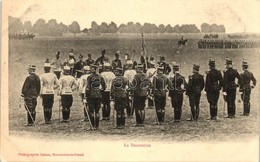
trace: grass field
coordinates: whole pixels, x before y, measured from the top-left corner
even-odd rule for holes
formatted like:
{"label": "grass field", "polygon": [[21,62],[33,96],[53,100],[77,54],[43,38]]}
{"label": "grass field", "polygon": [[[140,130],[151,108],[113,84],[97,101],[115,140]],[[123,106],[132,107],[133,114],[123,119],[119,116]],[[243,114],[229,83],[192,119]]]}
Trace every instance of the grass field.
{"label": "grass field", "polygon": [[[108,56],[112,58],[117,50],[120,50],[122,54],[126,53],[133,54],[132,51],[136,50],[135,60],[139,58],[141,43],[140,39],[133,38],[131,39],[115,37],[110,39],[94,38],[89,39],[79,38],[57,38],[53,39],[45,38],[37,38],[34,40],[13,40],[9,41],[9,125],[10,135],[28,136],[36,138],[77,140],[84,139],[96,140],[97,139],[115,140],[117,139],[140,140],[191,141],[237,141],[258,138],[259,124],[259,108],[258,85],[253,89],[251,97],[251,113],[250,117],[242,117],[242,103],[237,101],[241,97],[237,94],[236,102],[237,108],[237,117],[234,119],[223,119],[223,99],[220,95],[218,115],[220,119],[220,122],[207,121],[209,114],[209,107],[205,95],[202,95],[200,104],[201,110],[199,122],[189,122],[185,121],[189,116],[190,112],[188,99],[185,95],[183,107],[182,122],[177,124],[172,124],[173,116],[173,110],[170,105],[170,100],[167,98],[166,115],[166,121],[164,125],[154,125],[156,118],[154,109],[146,109],[145,128],[132,127],[136,124],[134,119],[126,119],[126,129],[122,130],[111,129],[114,127],[113,118],[108,122],[101,120],[100,127],[101,130],[93,132],[84,130],[89,128],[89,123],[79,122],[83,117],[83,108],[80,102],[79,96],[75,94],[73,105],[71,109],[70,123],[66,124],[62,123],[58,123],[58,102],[56,97],[53,109],[53,125],[43,125],[43,111],[40,98],[38,98],[36,121],[38,128],[23,126],[26,122],[26,112],[24,108],[19,106],[19,100],[22,85],[27,75],[27,66],[32,63],[37,65],[37,74],[43,74],[43,65],[46,58],[52,60],[56,51],[60,51],[62,60],[67,58],[69,50],[73,48],[77,58],[80,52],[86,57],[87,53],[92,52],[94,60],[98,57],[101,50],[106,48]],[[158,60],[158,55],[164,55],[169,63],[173,61],[177,62],[181,64],[181,72],[187,79],[191,72],[193,63],[197,63],[201,65],[200,73],[204,74],[208,70],[207,61],[209,57],[215,58],[218,69],[225,70],[225,57],[231,57],[235,63],[234,67],[241,73],[241,59],[244,58],[249,61],[250,69],[254,74],[256,78],[259,79],[259,49],[233,49],[225,50],[221,49],[207,50],[202,50],[197,48],[197,42],[200,37],[190,39],[186,47],[179,48],[177,45],[177,40],[180,36],[168,38],[164,37],[159,37],[153,38],[151,35],[146,41],[147,52]]]}

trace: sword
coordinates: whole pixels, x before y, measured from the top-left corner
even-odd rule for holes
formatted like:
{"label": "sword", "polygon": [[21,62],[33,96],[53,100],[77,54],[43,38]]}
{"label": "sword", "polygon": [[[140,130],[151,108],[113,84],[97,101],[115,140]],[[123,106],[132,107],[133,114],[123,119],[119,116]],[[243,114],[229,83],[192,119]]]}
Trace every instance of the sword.
{"label": "sword", "polygon": [[153,97],[152,101],[153,99],[153,103],[155,107],[155,111],[156,113],[155,112],[157,124],[160,125],[159,120],[157,113],[155,102],[155,97]]}
{"label": "sword", "polygon": [[25,101],[24,100],[24,104],[27,111],[29,115],[32,120],[35,127],[38,128],[31,114],[31,112],[30,112],[28,107]]}
{"label": "sword", "polygon": [[85,103],[83,101],[84,108],[86,112],[87,116],[88,117],[91,128],[91,130],[95,131],[94,130],[94,128],[91,122],[91,121],[87,108]]}

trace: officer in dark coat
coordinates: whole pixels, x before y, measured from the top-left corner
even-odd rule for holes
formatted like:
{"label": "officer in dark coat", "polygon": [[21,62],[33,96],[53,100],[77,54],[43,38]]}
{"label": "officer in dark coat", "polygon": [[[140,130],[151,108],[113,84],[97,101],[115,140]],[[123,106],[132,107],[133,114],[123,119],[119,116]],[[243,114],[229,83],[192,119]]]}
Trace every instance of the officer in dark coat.
{"label": "officer in dark coat", "polygon": [[167,76],[163,74],[163,67],[158,67],[157,70],[157,74],[153,79],[153,86],[152,95],[154,96],[154,100],[155,106],[158,122],[160,124],[164,122],[165,113],[166,99],[167,88],[170,83],[170,81],[167,77]]}
{"label": "officer in dark coat", "polygon": [[183,93],[185,92],[187,85],[187,84],[184,77],[180,74],[179,69],[179,64],[175,63],[173,63],[173,73],[174,75],[169,78],[170,80],[170,86],[168,86],[169,92],[169,97],[171,97],[171,104],[174,109],[174,122],[180,122],[182,111],[183,97]]}
{"label": "officer in dark coat", "polygon": [[115,60],[112,61],[112,70],[114,70],[118,68],[122,68],[122,63],[120,59],[119,58],[120,53],[118,50],[115,54]]}
{"label": "officer in dark coat", "polygon": [[160,56],[160,62],[158,62],[158,66],[161,67],[163,67],[164,71],[162,72],[167,75],[171,72],[171,67],[170,69],[169,63],[168,65],[165,61],[165,57],[164,56]]}
{"label": "officer in dark coat", "polygon": [[223,81],[222,75],[220,71],[215,68],[215,60],[214,60],[210,58],[209,61],[209,66],[210,70],[207,72],[206,73],[205,90],[207,97],[208,102],[210,106],[210,116],[209,120],[215,120],[217,119],[217,115],[218,107],[217,105],[219,97],[220,91],[223,85],[222,81]]}
{"label": "officer in dark coat", "polygon": [[102,98],[102,94],[106,87],[104,80],[104,78],[96,72],[97,68],[97,66],[96,65],[92,65],[91,70],[92,74],[87,78],[87,83],[86,90],[85,94],[86,94],[87,101],[89,108],[90,116],[90,120],[94,129],[98,129],[99,127],[99,117],[100,119],[99,111],[101,106]]}
{"label": "officer in dark coat", "polygon": [[[256,80],[252,72],[248,71],[248,63],[245,61],[242,62],[242,67],[244,72],[240,74],[241,78],[240,91],[244,109],[243,110],[243,115],[245,116],[249,116],[250,110],[250,97],[251,91],[256,85]],[[253,85],[251,85],[251,80],[252,82]]]}
{"label": "officer in dark coat", "polygon": [[115,102],[114,108],[116,111],[116,128],[121,129],[123,129],[125,126],[125,110],[127,106],[127,99],[126,101],[127,94],[126,90],[128,81],[127,82],[127,78],[123,77],[123,69],[122,68],[118,68],[113,70],[117,78],[113,79],[111,89],[111,98],[114,99],[114,104]]}
{"label": "officer in dark coat", "polygon": [[[235,118],[236,108],[235,102],[236,96],[236,90],[239,85],[241,78],[239,74],[236,69],[233,69],[232,60],[228,58],[226,60],[226,66],[227,70],[225,72],[224,70],[223,81],[223,91],[224,99],[227,103],[228,111],[228,116],[225,117],[229,118]],[[237,84],[235,81],[237,77]]]}
{"label": "officer in dark coat", "polygon": [[133,106],[135,110],[136,118],[136,126],[144,126],[145,114],[144,107],[145,109],[145,102],[147,98],[150,86],[151,86],[151,82],[149,80],[147,76],[143,71],[144,67],[143,64],[138,64],[137,67],[137,74],[135,75],[131,85],[131,89],[133,92]]}
{"label": "officer in dark coat", "polygon": [[35,75],[36,66],[34,65],[29,65],[28,71],[29,75],[26,79],[23,85],[22,89],[22,93],[21,95],[24,99],[25,104],[25,108],[27,112],[27,122],[29,122],[25,125],[29,126],[33,126],[34,122],[35,124],[36,115],[36,111],[35,111],[37,104],[37,97],[39,96],[41,87],[40,79],[38,75],[36,73]]}
{"label": "officer in dark coat", "polygon": [[79,56],[79,61],[77,62],[76,63],[74,66],[76,74],[76,78],[80,78],[83,73],[83,67],[85,66],[85,62],[83,60],[83,56],[81,53]]}
{"label": "officer in dark coat", "polygon": [[189,121],[193,121],[193,120],[197,121],[199,116],[199,110],[200,110],[199,106],[201,94],[201,92],[204,88],[204,80],[203,75],[199,74],[199,72],[200,66],[195,64],[193,66],[193,75],[189,76],[189,79],[187,87],[186,95],[190,96],[189,97],[189,101],[191,110],[191,118],[187,120]]}
{"label": "officer in dark coat", "polygon": [[109,58],[107,57],[106,56],[106,51],[104,48],[101,52],[101,56],[95,61],[95,65],[98,65],[99,69],[98,68],[99,72],[99,73],[103,72],[103,66],[105,62],[109,62]]}
{"label": "officer in dark coat", "polygon": [[95,61],[91,58],[91,53],[88,54],[88,58],[89,59],[85,60],[85,65],[89,66],[93,64],[94,64]]}

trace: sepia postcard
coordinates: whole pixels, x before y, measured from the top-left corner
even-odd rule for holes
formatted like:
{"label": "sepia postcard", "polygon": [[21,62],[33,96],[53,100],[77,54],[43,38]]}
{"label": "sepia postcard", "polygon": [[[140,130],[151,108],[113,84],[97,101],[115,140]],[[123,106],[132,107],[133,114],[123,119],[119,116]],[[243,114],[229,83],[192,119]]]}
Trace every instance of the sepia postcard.
{"label": "sepia postcard", "polygon": [[46,0],[2,0],[1,83],[1,122],[0,162],[20,161],[166,161],[259,161],[259,121],[260,39],[260,0],[192,0],[180,1],[174,0]]}

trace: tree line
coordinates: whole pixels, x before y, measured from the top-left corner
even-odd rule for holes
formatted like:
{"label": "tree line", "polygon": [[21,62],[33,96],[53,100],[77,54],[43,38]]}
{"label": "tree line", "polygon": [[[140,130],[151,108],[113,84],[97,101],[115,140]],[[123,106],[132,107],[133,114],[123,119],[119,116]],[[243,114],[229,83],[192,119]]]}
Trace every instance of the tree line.
{"label": "tree line", "polygon": [[126,24],[120,24],[119,26],[113,22],[109,23],[103,22],[100,25],[93,21],[90,28],[86,28],[82,29],[77,21],[73,21],[70,25],[66,25],[61,22],[59,24],[56,19],[52,19],[47,21],[41,18],[39,19],[33,24],[29,21],[26,21],[23,23],[17,18],[9,16],[9,33],[19,33],[24,32],[37,34],[41,36],[61,36],[66,33],[73,33],[75,37],[76,33],[91,33],[95,34],[104,33],[201,33],[225,33],[225,29],[224,25],[220,25],[203,23],[200,30],[198,28],[195,24],[190,24],[176,25],[172,27],[169,23],[166,27],[164,24],[157,25],[149,23],[144,23],[143,25],[139,23],[129,22]]}

